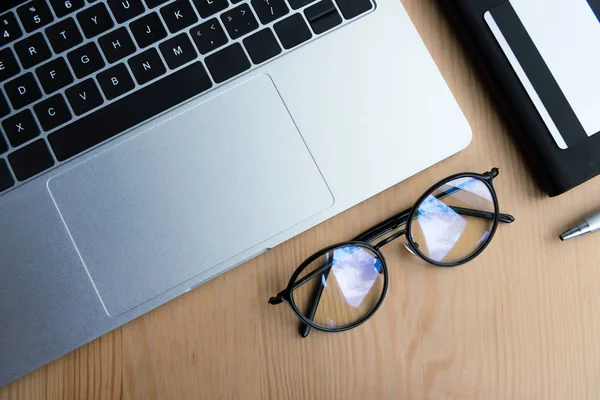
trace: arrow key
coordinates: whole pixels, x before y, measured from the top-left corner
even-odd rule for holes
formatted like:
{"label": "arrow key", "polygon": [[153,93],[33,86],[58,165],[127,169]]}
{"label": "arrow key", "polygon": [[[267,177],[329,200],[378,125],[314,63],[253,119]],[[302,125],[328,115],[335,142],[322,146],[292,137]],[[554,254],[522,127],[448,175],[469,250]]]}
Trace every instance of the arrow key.
{"label": "arrow key", "polygon": [[190,34],[193,38],[198,49],[201,54],[206,54],[226,44],[228,41],[227,37],[217,18],[214,18],[191,29]]}
{"label": "arrow key", "polygon": [[221,19],[231,38],[234,40],[258,28],[258,23],[252,12],[247,4],[243,4],[222,14],[221,15]]}

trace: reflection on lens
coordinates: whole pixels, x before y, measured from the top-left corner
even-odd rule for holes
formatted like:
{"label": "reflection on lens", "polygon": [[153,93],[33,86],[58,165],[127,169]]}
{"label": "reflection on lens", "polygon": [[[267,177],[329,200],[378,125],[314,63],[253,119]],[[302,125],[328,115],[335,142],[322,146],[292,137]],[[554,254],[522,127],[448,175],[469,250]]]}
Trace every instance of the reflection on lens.
{"label": "reflection on lens", "polygon": [[446,183],[432,191],[418,207],[417,212],[411,226],[411,236],[421,253],[431,260],[444,263],[454,263],[462,261],[475,253],[487,243],[494,225],[494,219],[496,212],[492,194],[488,186],[479,179],[467,177],[454,180]]}
{"label": "reflection on lens", "polygon": [[377,255],[367,248],[359,246],[344,246],[324,253],[304,269],[296,281],[298,286],[292,292],[293,299],[300,312],[306,317],[313,320],[316,324],[325,328],[342,328],[362,320],[374,310],[383,294],[384,282],[385,277],[382,270],[382,264]]}

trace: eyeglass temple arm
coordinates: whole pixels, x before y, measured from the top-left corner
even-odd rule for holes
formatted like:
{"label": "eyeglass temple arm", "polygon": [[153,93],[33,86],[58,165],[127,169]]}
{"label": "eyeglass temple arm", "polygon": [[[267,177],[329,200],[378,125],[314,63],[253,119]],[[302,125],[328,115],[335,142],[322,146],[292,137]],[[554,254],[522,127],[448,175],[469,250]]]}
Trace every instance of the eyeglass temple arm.
{"label": "eyeglass temple arm", "polygon": [[[354,240],[371,242],[385,235],[403,225],[407,223],[411,208],[389,218],[371,229],[358,236]],[[469,216],[488,219],[494,219],[495,213],[473,209],[463,208],[464,207],[449,206],[452,210],[461,215]],[[311,307],[308,314],[308,319],[312,321],[315,315],[325,286],[322,283],[316,287]],[[294,289],[300,286],[317,275],[323,272],[323,278],[325,282],[329,275],[331,263],[327,264],[308,275],[294,285]],[[512,223],[515,219],[512,215],[508,214],[500,213],[498,218],[500,222],[507,223]],[[310,325],[301,322],[300,329],[300,333],[303,338],[308,336],[311,329]]]}
{"label": "eyeglass temple arm", "polygon": [[[407,223],[411,208],[391,217],[365,232],[364,232],[353,240],[371,242],[385,235],[403,225]],[[490,212],[454,206],[449,206],[452,210],[461,215],[469,216],[493,220],[495,213]],[[500,213],[498,218],[500,222],[506,223],[510,223],[514,222],[515,218],[509,214]],[[414,215],[415,220],[419,215]]]}
{"label": "eyeglass temple arm", "polygon": [[[491,212],[484,211],[453,206],[450,206],[451,209],[459,214],[464,215],[482,218],[493,220],[495,214]],[[507,223],[511,223],[515,221],[515,219],[513,215],[503,213],[499,213],[498,218],[499,222]]]}
{"label": "eyeglass temple arm", "polygon": [[[322,283],[315,288],[315,292],[313,296],[312,304],[307,317],[310,321],[313,321],[324,289],[325,287],[324,283],[328,278],[331,268],[327,267],[323,273],[323,279]],[[311,328],[307,323],[301,322],[300,329],[300,333],[303,338],[307,337],[309,335]]]}
{"label": "eyeglass temple arm", "polygon": [[[308,313],[308,317],[311,321],[313,320],[325,286],[324,283],[326,281],[331,270],[332,262],[328,262],[310,274],[308,274],[296,283],[292,288],[293,291],[318,275],[323,273],[322,283],[316,287],[311,308]],[[283,297],[286,290],[285,290],[272,297],[269,300],[269,304],[274,305],[279,304],[283,301]],[[303,323],[300,327],[300,334],[304,337],[308,336],[310,330],[310,326]]]}
{"label": "eyeglass temple arm", "polygon": [[[325,281],[332,265],[331,260],[317,269],[295,282],[294,286],[289,291],[290,292],[298,288],[317,276],[317,275],[324,274]],[[275,305],[281,303],[285,298],[288,293],[288,288],[286,288],[275,296],[271,297],[269,300],[269,304]]]}

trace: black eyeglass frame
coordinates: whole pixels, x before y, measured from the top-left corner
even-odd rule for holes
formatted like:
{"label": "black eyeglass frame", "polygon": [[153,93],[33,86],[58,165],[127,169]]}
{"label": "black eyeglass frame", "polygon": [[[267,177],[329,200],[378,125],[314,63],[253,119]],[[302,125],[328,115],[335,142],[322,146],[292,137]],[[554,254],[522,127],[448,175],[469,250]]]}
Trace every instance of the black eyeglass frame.
{"label": "black eyeglass frame", "polygon": [[[441,267],[453,267],[465,264],[474,259],[484,251],[495,235],[499,222],[508,223],[514,222],[514,217],[509,214],[500,213],[498,198],[492,182],[499,174],[499,170],[494,168],[490,171],[482,174],[472,173],[461,173],[450,176],[434,184],[416,201],[412,207],[378,224],[350,241],[334,244],[318,251],[306,259],[293,273],[286,288],[275,296],[269,299],[269,304],[275,305],[284,302],[289,304],[305,326],[300,329],[302,337],[308,336],[311,327],[323,332],[340,332],[352,329],[366,322],[381,306],[386,296],[388,287],[388,270],[385,258],[380,249],[401,236],[406,235],[406,245],[411,252],[430,264]],[[384,280],[382,291],[380,298],[372,310],[360,319],[353,323],[345,326],[329,328],[314,323],[311,318],[314,318],[323,289],[322,285],[318,286],[314,296],[309,319],[298,308],[293,298],[293,291],[323,272],[328,275],[331,265],[327,264],[304,276],[300,281],[296,281],[304,269],[320,257],[335,249],[350,246],[361,247],[370,251],[379,259]],[[411,228],[419,207],[428,196],[447,183],[462,178],[474,178],[484,183],[490,191],[494,205],[494,213],[484,211],[452,207],[459,213],[493,220],[493,225],[486,241],[478,249],[468,256],[455,262],[441,262],[433,260],[423,254],[412,237]],[[388,234],[401,227],[406,224],[404,228],[373,245],[370,243]],[[453,193],[447,193],[444,198]]]}
{"label": "black eyeglass frame", "polygon": [[[499,203],[497,195],[493,185],[493,179],[498,176],[499,170],[495,168],[485,174],[467,173],[457,174],[444,179],[440,181],[423,194],[415,203],[408,217],[406,225],[406,236],[411,250],[417,255],[429,263],[442,267],[455,267],[466,263],[472,260],[482,253],[492,240],[496,232],[500,220]],[[429,196],[436,190],[447,183],[462,178],[474,178],[483,182],[491,192],[494,205],[494,218],[492,227],[489,235],[485,243],[478,248],[475,252],[463,259],[453,262],[439,262],[431,259],[423,254],[416,245],[412,235],[412,224],[419,207],[425,200]],[[514,222],[514,218],[510,222]]]}
{"label": "black eyeglass frame", "polygon": [[[304,323],[320,331],[333,332],[340,332],[351,329],[358,326],[363,323],[368,319],[378,310],[386,296],[388,285],[388,271],[386,261],[381,251],[368,243],[361,241],[348,241],[332,245],[319,251],[308,258],[298,267],[291,277],[287,287],[275,297],[269,299],[269,304],[278,304],[282,302],[288,303]],[[303,278],[304,282],[297,283],[296,280],[302,271],[315,260],[332,250],[347,246],[362,247],[372,252],[381,262],[381,273],[383,274],[384,282],[381,296],[374,308],[361,319],[351,324],[342,327],[328,328],[318,325],[303,315],[298,308],[293,298],[292,293],[295,289],[324,271],[331,266],[324,266],[312,272]],[[319,300],[315,300],[315,311]],[[320,300],[320,292],[315,294]]]}

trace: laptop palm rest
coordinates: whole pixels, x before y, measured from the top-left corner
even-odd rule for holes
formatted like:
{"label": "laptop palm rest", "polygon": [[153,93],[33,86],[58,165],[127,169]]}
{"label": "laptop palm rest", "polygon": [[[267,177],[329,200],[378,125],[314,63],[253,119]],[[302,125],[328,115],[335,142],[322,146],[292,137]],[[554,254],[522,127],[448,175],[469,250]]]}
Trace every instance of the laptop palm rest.
{"label": "laptop palm rest", "polygon": [[269,238],[331,206],[333,198],[269,76],[261,75],[195,107],[189,108],[163,123],[153,126],[146,131],[51,179],[48,187],[108,315],[117,316],[250,249]]}

